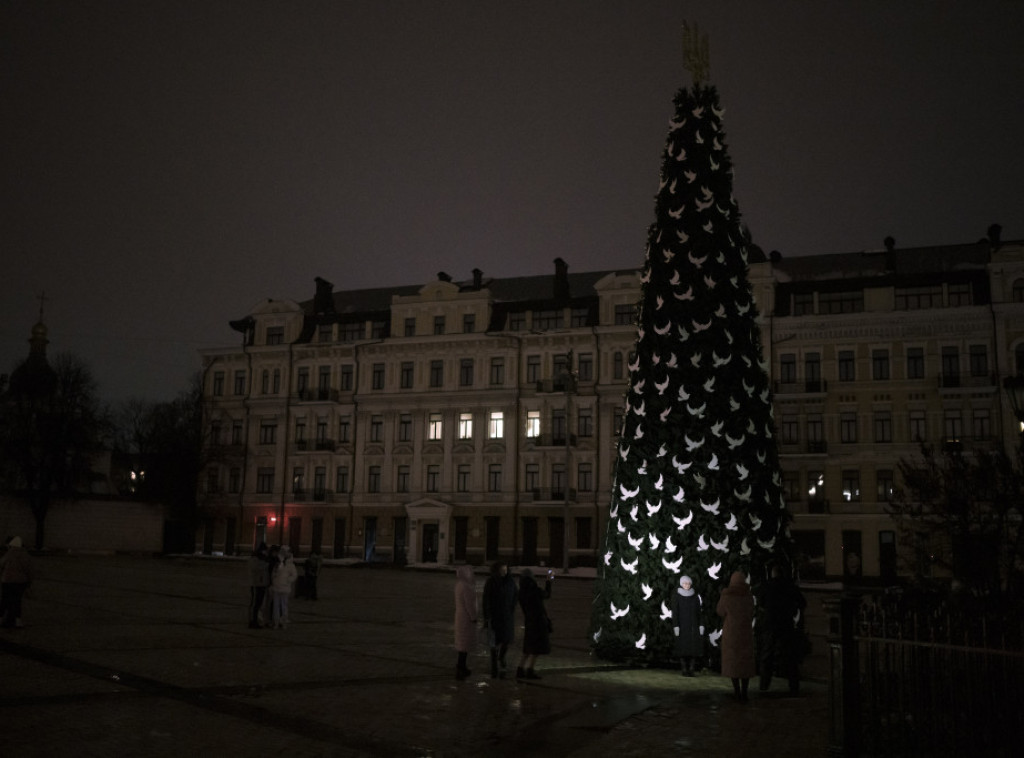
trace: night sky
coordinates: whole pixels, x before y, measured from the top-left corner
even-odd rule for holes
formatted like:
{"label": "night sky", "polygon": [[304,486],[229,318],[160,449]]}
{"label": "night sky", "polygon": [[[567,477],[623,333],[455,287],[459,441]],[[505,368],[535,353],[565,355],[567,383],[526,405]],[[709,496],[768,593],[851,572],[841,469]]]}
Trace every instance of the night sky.
{"label": "night sky", "polygon": [[8,372],[24,354],[44,290],[51,355],[70,350],[91,365],[105,400],[172,398],[199,367],[198,348],[237,345],[240,337],[226,325],[265,298],[309,299],[318,275],[341,289],[427,283],[441,270],[463,280],[477,267],[490,276],[552,273],[554,257],[564,257],[572,271],[641,267],[673,97],[691,78],[682,65],[680,25],[688,19],[710,36],[711,80],[721,94],[728,149],[736,166],[735,195],[757,245],[790,256],[880,248],[888,234],[902,247],[975,241],[996,221],[1007,239],[1024,238],[1024,1],[732,2],[529,0],[218,2],[214,0],[0,0],[0,372]]}

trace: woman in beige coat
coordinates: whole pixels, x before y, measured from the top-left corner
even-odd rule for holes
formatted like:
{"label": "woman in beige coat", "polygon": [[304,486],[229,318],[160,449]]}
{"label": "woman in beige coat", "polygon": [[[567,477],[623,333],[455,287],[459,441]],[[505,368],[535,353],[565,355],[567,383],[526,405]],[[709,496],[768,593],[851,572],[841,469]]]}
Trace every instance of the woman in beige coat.
{"label": "woman in beige coat", "polygon": [[456,571],[456,581],[454,593],[455,614],[454,619],[455,646],[458,657],[456,672],[456,678],[461,680],[469,676],[471,672],[467,666],[467,658],[470,648],[475,644],[476,638],[477,606],[474,576],[472,567],[468,565],[460,565]]}
{"label": "woman in beige coat", "polygon": [[721,640],[722,675],[731,678],[737,700],[746,703],[749,680],[756,672],[753,628],[754,608],[754,601],[743,572],[738,571],[731,574],[729,586],[722,591],[716,610],[718,615],[723,618],[723,628]]}

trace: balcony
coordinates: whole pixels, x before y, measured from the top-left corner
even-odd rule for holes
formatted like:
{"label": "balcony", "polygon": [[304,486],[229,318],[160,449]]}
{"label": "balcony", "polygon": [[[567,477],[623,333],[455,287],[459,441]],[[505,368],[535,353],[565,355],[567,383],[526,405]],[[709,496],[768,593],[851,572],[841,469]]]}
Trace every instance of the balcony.
{"label": "balcony", "polygon": [[976,390],[984,388],[995,392],[998,385],[994,374],[977,374],[944,373],[938,374],[937,385],[940,390]]}
{"label": "balcony", "polygon": [[315,389],[307,388],[296,390],[295,395],[296,399],[301,402],[338,402],[339,398],[339,391],[327,388],[317,388]]}
{"label": "balcony", "polygon": [[544,379],[536,382],[536,393],[564,393],[574,391],[575,387],[571,376],[563,375],[561,377]]}
{"label": "balcony", "polygon": [[811,380],[800,382],[795,381],[775,381],[773,384],[773,394],[777,395],[798,394],[821,394],[827,392],[827,381],[823,380]]}
{"label": "balcony", "polygon": [[[552,502],[563,503],[566,499],[566,493],[565,488],[555,487],[557,488],[535,488],[528,490],[524,493],[524,499],[528,500],[532,498],[533,502]],[[571,502],[575,502],[577,498],[577,491],[573,488],[569,488],[568,493],[568,498]]]}
{"label": "balcony", "polygon": [[537,447],[560,447],[564,448],[567,444],[574,447],[577,445],[577,440],[576,435],[568,435],[568,439],[564,433],[557,434],[546,433],[536,436],[527,438],[526,442],[528,446]]}

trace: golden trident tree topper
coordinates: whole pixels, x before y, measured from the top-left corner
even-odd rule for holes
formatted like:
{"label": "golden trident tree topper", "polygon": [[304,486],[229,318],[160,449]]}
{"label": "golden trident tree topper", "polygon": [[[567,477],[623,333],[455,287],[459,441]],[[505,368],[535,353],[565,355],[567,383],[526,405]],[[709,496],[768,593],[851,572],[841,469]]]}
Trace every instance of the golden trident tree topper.
{"label": "golden trident tree topper", "polygon": [[683,55],[684,67],[692,73],[694,85],[698,85],[707,80],[710,68],[709,45],[707,34],[700,36],[698,28],[696,24],[691,25],[684,21],[682,26],[683,32]]}

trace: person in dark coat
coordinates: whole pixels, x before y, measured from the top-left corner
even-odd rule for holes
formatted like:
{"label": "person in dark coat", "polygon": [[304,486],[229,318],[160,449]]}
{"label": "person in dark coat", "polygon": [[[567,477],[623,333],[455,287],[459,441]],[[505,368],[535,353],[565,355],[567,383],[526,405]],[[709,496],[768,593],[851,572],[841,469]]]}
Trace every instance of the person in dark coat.
{"label": "person in dark coat", "polygon": [[544,605],[544,593],[537,584],[530,568],[523,568],[519,584],[519,601],[524,617],[524,630],[523,653],[516,675],[518,679],[541,679],[534,670],[537,656],[550,653],[550,634],[552,626]]}
{"label": "person in dark coat", "polygon": [[20,537],[15,536],[7,543],[7,551],[0,560],[0,577],[3,609],[2,626],[6,628],[22,628],[22,599],[33,579],[33,569],[28,551],[24,548]]}
{"label": "person in dark coat", "polygon": [[768,691],[774,673],[787,678],[790,693],[796,695],[799,691],[799,667],[801,652],[803,612],[806,607],[806,599],[784,569],[777,565],[772,568],[771,577],[764,587],[761,604],[763,616],[758,627],[760,654],[760,691]]}
{"label": "person in dark coat", "polygon": [[506,670],[506,656],[509,645],[514,639],[515,621],[514,617],[518,594],[518,590],[506,564],[498,560],[492,565],[490,575],[484,586],[482,604],[482,614],[485,626],[488,631],[488,640],[491,658],[491,677],[497,679],[499,664],[502,671]]}
{"label": "person in dark coat", "polygon": [[749,680],[756,672],[753,629],[754,609],[754,600],[743,572],[737,571],[731,575],[728,587],[722,591],[716,609],[717,613],[723,620],[723,628],[720,642],[722,674],[732,680],[735,696],[740,702],[746,702]]}
{"label": "person in dark coat", "polygon": [[248,565],[250,581],[249,628],[258,629],[262,627],[261,619],[262,611],[270,582],[271,569],[268,552],[268,546],[262,542],[248,560]]}
{"label": "person in dark coat", "polygon": [[693,587],[691,577],[683,576],[680,581],[680,586],[673,598],[672,611],[673,629],[675,637],[674,654],[680,658],[681,671],[684,676],[693,677],[696,672],[697,662],[703,655],[704,649],[700,615],[702,600]]}

